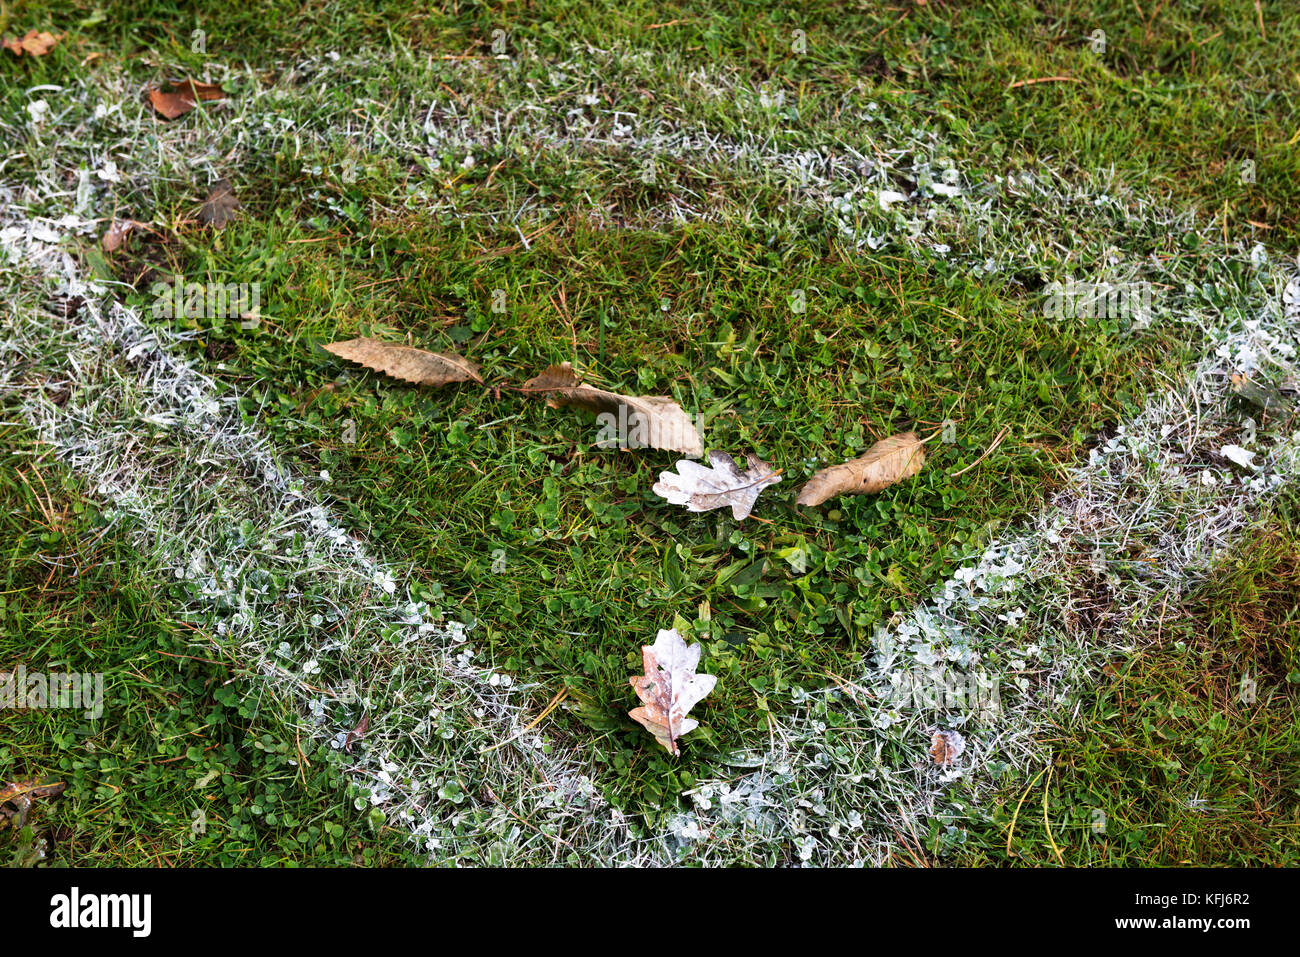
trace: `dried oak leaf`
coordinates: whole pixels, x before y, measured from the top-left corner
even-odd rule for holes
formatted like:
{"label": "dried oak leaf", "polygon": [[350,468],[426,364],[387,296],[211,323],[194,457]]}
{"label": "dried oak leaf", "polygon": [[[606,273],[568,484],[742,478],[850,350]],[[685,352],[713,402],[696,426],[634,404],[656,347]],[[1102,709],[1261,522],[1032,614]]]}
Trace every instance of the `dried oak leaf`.
{"label": "dried oak leaf", "polygon": [[5,37],[1,43],[4,47],[20,57],[24,52],[31,56],[42,56],[48,53],[58,42],[62,38],[62,34],[55,35],[45,31],[30,30],[22,39],[11,37]]}
{"label": "dried oak leaf", "polygon": [[862,457],[819,471],[805,484],[798,495],[797,504],[803,506],[815,506],[836,495],[873,493],[881,491],[919,472],[925,460],[924,443],[911,431],[886,438],[876,443]]}
{"label": "dried oak leaf", "polygon": [[780,473],[751,453],[747,455],[748,468],[742,471],[730,454],[718,451],[709,453],[710,468],[685,459],[677,463],[677,473],[663,472],[652,490],[672,504],[685,504],[688,511],[702,512],[730,505],[736,521],[748,517],[762,489],[781,481]]}
{"label": "dried oak leaf", "polygon": [[946,767],[952,765],[960,756],[965,748],[965,740],[961,734],[955,731],[941,731],[934,732],[929,753],[935,765]]}
{"label": "dried oak leaf", "polygon": [[165,91],[159,87],[153,87],[148,90],[148,97],[155,110],[167,120],[175,119],[193,110],[199,101],[211,101],[223,99],[227,96],[220,84],[201,83],[191,80],[186,80],[181,82],[168,84],[173,89]]}
{"label": "dried oak leaf", "polygon": [[552,365],[523,385],[522,392],[547,394],[547,404],[553,408],[574,405],[599,413],[622,414],[631,439],[628,444],[634,448],[641,445],[698,457],[703,454],[703,440],[687,413],[668,396],[626,396],[581,384],[570,363],[566,362],[559,365]]}
{"label": "dried oak leaf", "polygon": [[629,716],[653,733],[656,740],[675,756],[681,755],[676,739],[698,727],[698,721],[686,716],[691,708],[713,690],[717,680],[716,676],[695,674],[701,651],[700,644],[688,646],[675,629],[659,631],[654,646],[642,646],[644,675],[631,678],[630,682],[644,706],[629,711]]}
{"label": "dried oak leaf", "polygon": [[224,228],[233,218],[236,211],[241,208],[240,202],[233,192],[232,185],[228,179],[222,178],[213,185],[199,212],[199,218],[205,224],[219,230]]}
{"label": "dried oak leaf", "polygon": [[418,385],[435,386],[467,381],[483,382],[479,366],[458,355],[439,353],[364,337],[322,345],[324,349],[339,357],[392,377]]}

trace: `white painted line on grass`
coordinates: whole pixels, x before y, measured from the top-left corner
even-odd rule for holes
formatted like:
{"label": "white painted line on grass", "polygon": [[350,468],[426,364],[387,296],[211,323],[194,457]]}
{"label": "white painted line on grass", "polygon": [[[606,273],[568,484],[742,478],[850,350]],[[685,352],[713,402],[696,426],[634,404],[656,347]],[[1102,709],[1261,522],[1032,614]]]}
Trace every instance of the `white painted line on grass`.
{"label": "white painted line on grass", "polygon": [[[627,834],[611,823],[590,779],[542,732],[525,729],[533,691],[482,664],[464,627],[409,596],[397,572],[376,561],[314,492],[317,481],[294,475],[279,462],[258,430],[242,423],[236,396],[222,394],[176,352],[181,337],[146,326],[101,285],[85,281],[60,245],[72,223],[33,222],[11,203],[11,192],[0,187],[0,250],[15,311],[0,337],[0,398],[10,397],[35,433],[66,467],[83,476],[171,597],[176,617],[194,623],[223,657],[242,664],[309,718],[304,759],[314,736],[327,742],[356,785],[358,810],[371,806],[395,826],[408,827],[437,860],[553,861],[581,848],[587,861]],[[77,315],[65,320],[40,308],[49,294],[86,300]],[[348,736],[369,715],[365,735],[349,745]],[[67,391],[59,405],[50,396]]]}
{"label": "white painted line on grass", "polygon": [[[52,191],[44,197],[67,215],[40,222],[6,199],[0,240],[16,271],[7,281],[19,313],[5,331],[0,391],[17,397],[28,422],[70,467],[90,477],[156,570],[170,574],[182,614],[217,623],[210,640],[316,716],[315,734],[342,743],[364,706],[375,716],[355,757],[339,755],[360,787],[357,797],[413,831],[439,856],[495,860],[670,861],[682,856],[713,863],[796,859],[819,863],[874,863],[922,840],[927,820],[960,822],[997,783],[999,768],[1022,770],[1043,756],[1036,732],[1086,685],[1090,666],[1151,615],[1150,598],[1194,579],[1295,470],[1295,438],[1259,431],[1251,445],[1226,400],[1224,373],[1294,358],[1294,320],[1254,298],[1257,326],[1237,320],[1206,332],[1221,351],[1201,363],[1186,384],[1176,384],[1072,475],[1068,490],[1020,536],[994,548],[942,587],[935,598],[877,636],[875,653],[841,689],[799,692],[803,713],[774,729],[773,749],[729,757],[738,774],[696,788],[696,810],[648,845],[598,799],[583,760],[557,753],[558,742],[534,729],[520,736],[524,696],[477,663],[455,625],[436,621],[425,605],[394,597],[406,588],[348,534],[302,478],[288,474],[254,428],[241,422],[235,401],[177,357],[175,342],[83,280],[58,243],[92,227]],[[989,215],[998,203],[1087,208],[1099,218],[1087,243],[1104,242],[1126,215],[1123,202],[1030,174],[971,185],[945,167],[918,196],[885,199],[879,165],[840,194],[846,171],[804,156],[804,202],[826,204],[843,238],[870,249],[892,240],[942,253],[947,241],[963,241],[962,259],[989,273],[1034,260],[1032,244],[1009,246],[1020,225],[1005,229]],[[611,130],[605,146],[639,154],[749,159],[789,173],[789,152],[713,135]],[[998,709],[902,705],[900,694],[951,683],[982,672],[997,691]],[[898,136],[882,126],[875,138],[919,180],[928,180],[934,136]],[[87,297],[90,322],[64,323],[37,311],[42,286],[52,280]],[[940,772],[925,764],[930,729],[959,728],[968,745],[956,767]],[[1239,469],[1214,457],[1228,443],[1256,449],[1262,466],[1243,486]],[[599,142],[599,128],[548,139],[546,148],[563,151]],[[50,378],[67,382],[72,398],[57,407],[42,392]],[[176,156],[193,144],[174,126],[159,135]],[[1096,602],[1086,635],[1076,626],[1083,599]],[[399,149],[403,127],[397,123],[382,136]],[[349,701],[348,679],[358,684],[360,701]]]}
{"label": "white painted line on grass", "polygon": [[[1300,291],[1300,279],[1294,278],[1250,320],[1240,320],[1211,338],[1214,349],[1187,378],[1156,396],[1070,473],[1066,485],[1021,534],[1001,540],[935,590],[931,599],[876,633],[871,651],[848,681],[796,695],[797,717],[776,725],[772,750],[734,757],[738,766],[751,761],[757,770],[702,783],[693,792],[697,810],[676,820],[673,832],[705,860],[749,847],[746,857],[758,857],[751,834],[793,844],[800,860],[823,865],[878,864],[960,844],[963,826],[1013,771],[1024,774],[1049,759],[1046,726],[1075,711],[1107,658],[1157,630],[1164,606],[1193,586],[1266,510],[1271,497],[1300,471],[1300,435],[1295,424],[1259,426],[1241,412],[1229,376],[1294,374],[1300,350],[1300,309],[1282,306]],[[936,767],[928,752],[934,732],[953,729],[964,737],[965,751],[952,767]],[[1253,465],[1238,465],[1224,448],[1244,446]]]}

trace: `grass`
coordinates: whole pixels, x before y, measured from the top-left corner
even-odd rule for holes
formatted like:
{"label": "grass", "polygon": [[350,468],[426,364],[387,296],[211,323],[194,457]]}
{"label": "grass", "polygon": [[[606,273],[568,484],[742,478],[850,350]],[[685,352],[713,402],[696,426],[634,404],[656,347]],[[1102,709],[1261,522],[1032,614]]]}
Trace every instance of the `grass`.
{"label": "grass", "polygon": [[[249,693],[239,664],[196,655],[191,625],[173,617],[167,595],[138,571],[147,565],[112,530],[110,520],[87,499],[84,487],[51,463],[6,451],[0,474],[0,541],[4,542],[4,575],[0,598],[0,664],[7,672],[21,662],[45,664],[45,670],[89,670],[94,662],[105,672],[105,720],[89,720],[74,709],[8,711],[0,758],[4,778],[64,783],[62,797],[35,800],[23,823],[5,816],[0,859],[6,865],[48,863],[69,866],[188,866],[381,865],[411,859],[403,841],[391,832],[376,832],[347,799],[342,772],[326,747],[311,750],[309,763],[287,746],[296,723],[277,699]],[[5,450],[31,442],[10,427],[5,429]]]}
{"label": "grass", "polygon": [[[793,11],[750,2],[629,4],[614,8],[555,1],[517,9],[459,2],[442,11],[412,10],[402,4],[270,3],[243,14],[220,4],[44,2],[10,4],[10,28],[56,27],[71,34],[65,51],[42,63],[23,64],[33,82],[44,82],[70,58],[111,51],[122,59],[199,70],[221,59],[268,65],[280,57],[401,44],[450,56],[482,57],[494,54],[494,40],[510,52],[533,48],[546,57],[564,59],[583,43],[627,44],[663,60],[683,50],[700,62],[717,62],[798,100],[802,122],[805,104],[864,81],[876,89],[906,97],[923,113],[950,114],[1001,159],[1052,157],[1085,170],[1117,165],[1140,173],[1147,185],[1195,200],[1207,212],[1225,211],[1234,229],[1256,229],[1280,242],[1297,236],[1296,109],[1300,88],[1300,55],[1288,41],[1300,25],[1300,13],[1284,2],[1177,0],[1150,11],[1094,0],[1077,0],[1056,11],[1004,0],[881,7],[820,1]],[[1242,183],[1240,163],[1254,160],[1255,182]],[[1070,80],[1013,87],[1025,81],[1064,76]]]}
{"label": "grass", "polygon": [[[1092,866],[1296,866],[1298,849],[1295,830],[1300,824],[1300,728],[1296,721],[1300,679],[1300,505],[1293,494],[1282,501],[1272,521],[1243,541],[1212,579],[1161,611],[1165,625],[1152,634],[1134,635],[1137,651],[1127,659],[1112,661],[1085,707],[1051,739],[1053,766],[1024,792],[1005,794],[963,853],[963,863]],[[1015,808],[1027,793],[1018,821]]]}
{"label": "grass", "polygon": [[[1150,17],[1085,1],[1058,15],[1002,2],[873,10],[822,3],[793,16],[751,4],[538,5],[521,12],[460,3],[445,13],[413,13],[401,5],[271,4],[254,16],[223,6],[29,4],[10,5],[10,30],[53,26],[69,36],[48,58],[0,61],[14,81],[0,97],[5,116],[23,116],[27,86],[79,78],[112,102],[133,82],[242,64],[234,107],[180,120],[196,128],[156,176],[131,170],[135,150],[176,140],[127,99],[108,143],[127,180],[112,192],[121,214],[150,219],[158,230],[112,258],[84,248],[88,264],[135,287],[124,298],[147,309],[151,284],[173,273],[218,282],[261,281],[271,293],[261,328],[203,319],[191,353],[302,472],[330,472],[332,497],[386,558],[413,565],[413,581],[481,626],[488,650],[503,669],[570,692],[562,726],[591,745],[612,803],[655,822],[695,783],[701,764],[667,760],[627,718],[627,677],[653,633],[679,619],[721,681],[688,745],[699,761],[749,742],[786,708],[793,686],[818,687],[859,661],[876,626],[913,604],[1000,530],[1032,509],[1103,428],[1132,411],[1154,384],[1197,352],[1197,336],[1172,325],[1138,336],[1106,319],[1062,325],[1039,314],[1044,281],[1101,271],[1117,235],[1126,263],[1171,262],[1210,281],[1237,282],[1218,252],[1146,218],[1145,196],[1197,211],[1192,223],[1284,249],[1296,238],[1295,57],[1296,13],[1272,9],[1262,37],[1252,3],[1172,4]],[[247,703],[252,685],[208,662],[150,659],[139,685],[116,690],[126,710],[106,784],[84,775],[61,801],[60,860],[236,861],[387,862],[397,853],[391,832],[371,835],[335,791],[333,764],[306,778],[256,741],[284,741],[290,718]],[[1085,198],[1003,200],[986,222],[939,215],[936,235],[961,252],[862,245],[864,231],[905,232],[905,221],[869,210],[861,229],[842,229],[830,197],[759,157],[679,149],[647,179],[610,140],[613,109],[684,130],[700,124],[742,146],[831,152],[871,125],[858,117],[869,100],[880,109],[881,142],[900,137],[918,154],[940,135],[942,157],[972,181],[1047,160],[1084,184]],[[647,489],[674,456],[598,451],[590,416],[546,409],[509,389],[550,362],[568,359],[609,389],[673,395],[701,419],[711,447],[754,450],[788,471],[748,524],[668,510]],[[88,553],[69,594],[34,587],[47,571],[32,493],[14,483],[4,511],[20,545],[8,560],[17,600],[9,655],[28,648],[34,622],[54,630],[59,656],[131,661],[183,643],[146,583],[130,581],[132,559]],[[896,430],[934,430],[951,418],[959,432],[917,480],[883,495],[801,513],[788,504],[798,480]],[[344,368],[313,345],[368,333],[465,353],[489,369],[491,387],[422,392]],[[1118,837],[1095,862],[1171,861],[1128,839],[1127,799],[1100,800],[1135,772],[1083,731],[1053,783],[1069,807],[1105,809]],[[575,106],[603,137],[591,148],[565,149],[549,120],[514,114],[501,136],[482,132],[533,89]],[[66,716],[24,717],[13,769],[71,771],[74,731],[48,732]],[[208,177],[233,174],[246,215],[216,237],[189,223]],[[224,791],[212,839],[188,842],[191,783],[217,769]],[[1148,702],[1178,695],[1198,669],[1169,664],[1145,677]],[[1185,815],[1183,853],[1221,861],[1223,837]],[[112,588],[92,638],[58,622]],[[5,176],[40,178],[43,144],[28,142]],[[1282,852],[1234,813],[1252,861]],[[170,839],[128,845],[122,835],[163,815]],[[1265,756],[1276,751],[1231,725],[1218,743]],[[142,706],[159,694],[185,705],[165,729]],[[146,764],[133,758],[179,733],[197,742]],[[278,64],[334,50],[345,59],[297,74]],[[984,246],[1018,250],[993,273],[974,270]],[[49,467],[66,487],[59,509],[94,511],[70,478]],[[105,828],[100,800],[105,786],[128,811]],[[488,55],[497,28],[516,61],[496,68]],[[79,550],[96,527],[89,519],[60,532]],[[997,816],[976,860],[999,861]],[[1013,432],[975,470],[956,477],[1008,426]],[[721,92],[682,78],[707,63]],[[293,134],[269,134],[258,122],[291,117]],[[905,157],[889,165],[894,182],[919,172]],[[1046,861],[1041,845],[1025,843],[1016,860]],[[809,53],[792,56],[793,30],[805,31]],[[1087,203],[1110,190],[1120,197],[1111,211]],[[473,58],[423,64],[423,52]],[[203,29],[206,53],[191,48],[192,29]],[[378,63],[352,52],[393,49]],[[1104,54],[1083,38],[1104,29]],[[1149,788],[1139,809],[1164,807]]]}

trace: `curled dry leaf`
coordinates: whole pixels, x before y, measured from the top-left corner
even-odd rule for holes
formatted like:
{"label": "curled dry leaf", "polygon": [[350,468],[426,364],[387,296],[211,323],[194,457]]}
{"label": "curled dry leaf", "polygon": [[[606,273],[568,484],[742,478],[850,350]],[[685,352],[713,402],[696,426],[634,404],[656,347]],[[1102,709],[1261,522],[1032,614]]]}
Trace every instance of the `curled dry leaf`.
{"label": "curled dry leaf", "polygon": [[599,414],[607,414],[617,417],[615,423],[623,447],[647,447],[678,452],[694,457],[703,455],[703,440],[687,413],[668,396],[626,396],[581,384],[569,362],[558,365],[552,365],[523,385],[522,392],[547,394],[547,404],[553,408],[571,405],[586,408]]}
{"label": "curled dry leaf", "polygon": [[204,224],[219,230],[224,228],[241,206],[228,179],[222,178],[215,183],[200,208],[199,217]]}
{"label": "curled dry leaf", "polygon": [[211,101],[223,99],[227,96],[220,84],[199,83],[190,79],[182,82],[169,84],[173,89],[165,91],[158,87],[150,88],[148,92],[149,101],[156,111],[165,118],[170,120],[175,119],[193,110],[199,101]]}
{"label": "curled dry leaf", "polygon": [[[35,780],[17,780],[6,783],[0,783],[0,829],[12,826],[21,827],[34,800],[55,796],[62,793],[66,786],[64,782],[41,784]],[[6,810],[6,805],[13,808],[12,812]]]}
{"label": "curled dry leaf", "polygon": [[915,475],[920,471],[925,459],[924,444],[913,431],[885,438],[876,443],[861,457],[818,472],[802,487],[796,502],[802,506],[815,506],[836,495],[872,493],[878,492]]}
{"label": "curled dry leaf", "polygon": [[344,359],[398,379],[419,385],[436,386],[465,381],[482,382],[479,366],[458,355],[433,352],[398,344],[364,337],[322,345],[324,349]]}
{"label": "curled dry leaf", "polygon": [[24,799],[33,800],[57,795],[63,792],[66,786],[65,782],[57,782],[50,784],[41,784],[34,780],[16,780],[0,786],[0,803],[13,802]]}
{"label": "curled dry leaf", "polygon": [[955,731],[948,731],[940,730],[933,734],[930,750],[930,755],[935,765],[946,767],[952,765],[960,756],[965,748],[965,741],[962,735]]}
{"label": "curled dry leaf", "polygon": [[644,675],[630,678],[631,685],[644,705],[629,712],[629,716],[652,732],[658,742],[675,756],[680,755],[677,739],[698,726],[698,721],[686,716],[691,708],[713,690],[717,680],[716,676],[695,674],[701,651],[700,644],[688,646],[675,629],[659,631],[654,646],[642,646]]}
{"label": "curled dry leaf", "polygon": [[351,753],[355,741],[360,738],[363,738],[369,727],[370,722],[369,713],[363,715],[358,724],[345,735],[344,748],[345,752]]}
{"label": "curled dry leaf", "polygon": [[742,471],[731,456],[725,452],[713,451],[709,456],[711,466],[707,468],[696,462],[682,460],[677,463],[678,473],[663,472],[652,490],[672,504],[685,504],[688,511],[702,512],[730,505],[735,520],[744,520],[750,513],[758,496],[765,487],[781,482],[781,475],[769,465],[751,453],[747,455],[748,468]]}
{"label": "curled dry leaf", "polygon": [[5,37],[1,44],[16,55],[42,56],[48,53],[58,42],[62,38],[62,34],[55,35],[45,31],[30,30],[23,38]]}
{"label": "curled dry leaf", "polygon": [[146,227],[146,224],[132,220],[115,220],[101,239],[101,246],[105,252],[115,252],[123,246],[128,236],[133,230]]}

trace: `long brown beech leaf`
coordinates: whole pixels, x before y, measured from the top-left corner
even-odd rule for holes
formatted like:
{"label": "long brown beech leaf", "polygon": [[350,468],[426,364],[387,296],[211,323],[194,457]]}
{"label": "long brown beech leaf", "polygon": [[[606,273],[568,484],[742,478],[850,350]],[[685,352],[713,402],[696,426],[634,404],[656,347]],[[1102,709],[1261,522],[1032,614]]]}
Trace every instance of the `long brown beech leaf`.
{"label": "long brown beech leaf", "polygon": [[819,471],[802,487],[796,502],[801,506],[816,506],[832,497],[843,494],[866,494],[879,492],[919,472],[925,460],[924,444],[914,432],[906,432],[879,441],[859,458]]}
{"label": "long brown beech leaf", "polygon": [[621,408],[627,410],[619,425],[651,447],[698,457],[703,454],[703,440],[685,411],[671,398],[663,396],[627,396],[582,384],[569,362],[551,366],[524,384],[522,392],[547,395],[547,405],[553,408],[571,405],[618,416]]}
{"label": "long brown beech leaf", "polygon": [[360,364],[370,369],[413,384],[436,387],[452,383],[468,381],[483,382],[479,366],[458,355],[433,352],[395,343],[367,338],[357,338],[349,340],[322,345],[325,350],[346,360]]}

